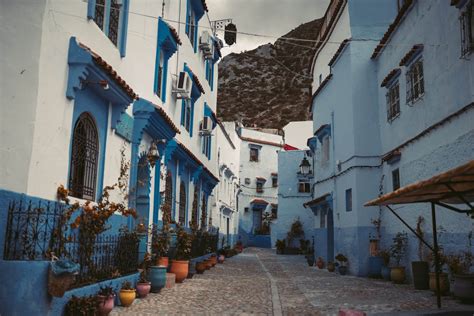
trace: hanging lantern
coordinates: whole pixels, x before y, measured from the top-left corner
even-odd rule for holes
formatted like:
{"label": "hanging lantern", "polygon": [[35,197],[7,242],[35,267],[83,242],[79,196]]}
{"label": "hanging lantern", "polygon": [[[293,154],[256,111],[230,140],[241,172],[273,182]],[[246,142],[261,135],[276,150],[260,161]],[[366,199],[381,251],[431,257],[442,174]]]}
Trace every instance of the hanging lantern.
{"label": "hanging lantern", "polygon": [[300,173],[304,175],[308,175],[311,171],[310,170],[311,165],[310,164],[306,157],[305,156],[301,163],[299,167],[300,167]]}
{"label": "hanging lantern", "polygon": [[152,166],[150,167],[154,167],[156,163],[160,158],[160,155],[156,145],[153,141],[148,152],[147,158],[149,163]]}
{"label": "hanging lantern", "polygon": [[224,39],[225,41],[229,46],[234,44],[235,42],[236,44],[237,29],[235,24],[231,23],[230,23],[225,26],[225,30]]}

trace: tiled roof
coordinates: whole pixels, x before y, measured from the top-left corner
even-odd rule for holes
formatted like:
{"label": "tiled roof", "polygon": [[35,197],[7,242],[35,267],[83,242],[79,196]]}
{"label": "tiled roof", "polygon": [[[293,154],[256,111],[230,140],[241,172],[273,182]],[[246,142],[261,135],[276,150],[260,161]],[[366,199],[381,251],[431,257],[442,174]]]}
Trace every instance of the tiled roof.
{"label": "tiled roof", "polygon": [[395,19],[389,27],[388,29],[374,50],[373,55],[372,53],[371,59],[375,59],[377,57],[389,40],[392,34],[393,34],[397,27],[400,23],[405,15],[408,11],[410,7],[416,0],[405,0],[405,1],[403,5],[400,9]]}
{"label": "tiled roof", "polygon": [[326,200],[327,197],[331,195],[330,193],[327,193],[317,198],[307,202],[302,205],[305,207],[312,205],[315,205],[320,203]]}
{"label": "tiled roof", "polygon": [[272,171],[271,176],[278,176],[278,173],[277,172],[273,172]]}
{"label": "tiled roof", "polygon": [[338,49],[334,55],[329,62],[328,65],[329,66],[331,67],[335,62],[342,52],[346,46],[350,41],[350,39],[344,39],[341,43]]}
{"label": "tiled roof", "polygon": [[405,66],[411,59],[414,55],[423,49],[423,44],[415,44],[410,50],[401,60],[399,64],[399,66]]}
{"label": "tiled roof", "polygon": [[101,67],[121,88],[125,91],[130,98],[134,99],[138,99],[138,96],[133,90],[118,74],[113,68],[110,64],[107,63],[104,59],[92,50],[87,46],[79,42],[79,46],[88,51],[89,51],[95,63]]}
{"label": "tiled roof", "polygon": [[168,24],[170,23],[165,22],[170,30],[171,34],[175,40],[177,44],[182,45],[182,42],[176,29],[170,25]]}
{"label": "tiled roof", "polygon": [[284,144],[283,149],[286,151],[292,151],[299,150],[299,148],[292,146],[288,144]]}
{"label": "tiled roof", "polygon": [[177,140],[178,145],[196,162],[203,167],[203,170],[207,172],[212,178],[218,182],[219,182],[219,179],[206,167],[204,165],[194,154],[191,150],[190,150],[184,145],[178,141]]}
{"label": "tiled roof", "polygon": [[393,150],[386,154],[381,158],[382,162],[391,161],[400,157],[401,157],[401,153],[400,150],[396,149],[397,150]]}
{"label": "tiled roof", "polygon": [[168,115],[162,107],[153,103],[150,102],[160,114],[163,118],[169,125],[177,134],[180,134],[180,132],[179,128],[175,125],[173,121]]}
{"label": "tiled roof", "polygon": [[325,128],[330,125],[327,124],[324,124],[320,126],[314,133],[314,135],[316,135],[320,132]]}
{"label": "tiled roof", "polygon": [[321,83],[317,89],[314,93],[311,99],[311,101],[309,106],[309,110],[311,113],[312,109],[312,105],[315,97],[320,93],[330,80],[331,79],[333,75],[331,74],[329,74]]}
{"label": "tiled roof", "polygon": [[266,182],[266,179],[262,177],[257,177],[255,178],[259,181]]}
{"label": "tiled roof", "polygon": [[250,138],[245,137],[241,137],[240,136],[241,140],[249,142],[261,144],[274,146],[277,147],[283,147],[283,145],[281,144],[276,143],[268,141],[261,140]]}
{"label": "tiled roof", "polygon": [[262,199],[254,199],[249,203],[252,204],[269,204],[268,202]]}
{"label": "tiled roof", "polygon": [[192,70],[192,69],[188,67],[190,73],[192,74],[193,80],[196,84],[201,93],[205,94],[204,89],[201,83],[198,78]]}
{"label": "tiled roof", "polygon": [[385,87],[391,80],[401,72],[400,68],[396,68],[391,71],[390,72],[383,80],[381,84],[381,87]]}

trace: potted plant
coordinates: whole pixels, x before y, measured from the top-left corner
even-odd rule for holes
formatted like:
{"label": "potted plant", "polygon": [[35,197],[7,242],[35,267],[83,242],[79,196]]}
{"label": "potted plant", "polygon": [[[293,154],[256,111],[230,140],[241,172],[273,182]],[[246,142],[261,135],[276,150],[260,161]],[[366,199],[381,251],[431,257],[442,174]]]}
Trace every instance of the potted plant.
{"label": "potted plant", "polygon": [[98,314],[103,316],[107,315],[111,312],[114,307],[115,293],[112,287],[110,286],[103,286],[105,287],[100,287],[100,289],[97,294],[98,302]]}
{"label": "potted plant", "polygon": [[275,242],[276,249],[276,253],[278,254],[282,254],[284,253],[285,245],[286,247],[285,242],[285,240],[283,240],[277,239],[276,244]]}
{"label": "potted plant", "polygon": [[448,255],[446,259],[447,265],[452,277],[453,281],[453,286],[452,291],[455,297],[459,298],[463,301],[474,301],[474,273],[469,273],[472,262],[472,253],[468,251],[455,255]]}
{"label": "potted plant", "polygon": [[328,261],[327,264],[327,270],[330,272],[334,272],[335,270],[335,263],[331,261]]}
{"label": "potted plant", "polygon": [[[169,263],[169,259],[167,255],[169,250],[170,243],[171,237],[170,229],[168,221],[167,222],[164,218],[163,222],[163,226],[160,231],[155,224],[152,229],[153,233],[152,234],[152,251],[156,259],[156,265],[161,266],[168,267]],[[164,205],[163,208],[169,207]]]}
{"label": "potted plant", "polygon": [[[447,256],[444,254],[442,249],[439,249],[438,261],[439,263],[439,269],[440,295],[446,295],[450,289],[450,285],[449,281],[448,274],[441,271],[441,268],[446,264],[447,260]],[[430,272],[429,275],[429,289],[436,293],[437,292],[436,281],[436,272]],[[433,269],[435,271],[436,268],[434,260],[434,256],[432,252],[430,252],[427,257],[427,260],[430,262]]]}
{"label": "potted plant", "polygon": [[390,252],[387,250],[380,250],[379,252],[379,256],[382,258],[383,264],[381,268],[381,275],[384,280],[390,281],[390,278],[391,270],[389,266],[390,260]]}
{"label": "potted plant", "polygon": [[318,257],[316,261],[316,265],[319,269],[323,269],[325,264],[325,263],[322,257]]}
{"label": "potted plant", "polygon": [[188,274],[189,266],[189,260],[191,253],[192,240],[192,236],[185,231],[180,225],[177,225],[177,236],[176,251],[175,260],[171,260],[171,267],[170,272],[176,274],[176,282],[179,283],[183,282],[186,278]]}
{"label": "potted plant", "polygon": [[348,261],[347,257],[340,253],[334,258],[338,261],[338,270],[341,275],[345,275],[347,272],[347,267],[346,265]]}
{"label": "potted plant", "polygon": [[197,261],[195,268],[197,273],[200,274],[204,273],[204,272],[206,269],[206,265],[205,261],[199,261],[198,263]]}
{"label": "potted plant", "polygon": [[243,250],[243,245],[241,241],[240,240],[238,241],[237,242],[235,246],[235,248],[240,254]]}
{"label": "potted plant", "polygon": [[[414,288],[420,290],[424,290],[429,289],[429,266],[428,262],[423,260],[424,256],[424,246],[420,238],[418,238],[418,255],[419,261],[414,261],[410,264],[412,264],[412,272],[413,276]],[[416,231],[419,237],[424,238],[423,224],[425,219],[421,216],[417,217]]]}
{"label": "potted plant", "polygon": [[299,239],[303,237],[304,239],[304,233],[303,226],[298,217],[292,224],[288,233],[287,232],[287,237],[286,239],[289,252],[288,254],[295,254],[299,253],[299,248],[295,245],[294,240],[298,238]]}
{"label": "potted plant", "polygon": [[401,266],[400,265],[401,260],[405,255],[407,248],[408,238],[406,233],[399,232],[395,236],[392,240],[393,240],[393,244],[390,248],[390,252],[391,256],[394,260],[396,262],[396,266],[391,268],[391,272],[390,276],[392,281],[395,283],[404,283],[406,276],[405,271],[405,267]]}
{"label": "potted plant", "polygon": [[73,295],[67,303],[65,307],[65,316],[88,315],[96,315],[98,307],[98,300],[97,296],[92,295],[83,297],[77,297]]}
{"label": "potted plant", "polygon": [[137,284],[137,291],[138,295],[140,298],[144,298],[150,293],[151,289],[151,283],[146,276],[145,270],[140,273],[140,277],[139,280]]}
{"label": "potted plant", "polygon": [[135,290],[132,285],[130,281],[126,281],[122,283],[121,291],[120,289],[119,295],[120,301],[122,306],[127,307],[131,305],[135,299],[136,295]]}

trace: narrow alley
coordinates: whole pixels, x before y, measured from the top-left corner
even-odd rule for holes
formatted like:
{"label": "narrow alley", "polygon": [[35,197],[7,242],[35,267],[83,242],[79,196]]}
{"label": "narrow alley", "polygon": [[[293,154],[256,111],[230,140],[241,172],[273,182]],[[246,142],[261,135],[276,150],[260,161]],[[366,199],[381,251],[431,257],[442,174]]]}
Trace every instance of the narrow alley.
{"label": "narrow alley", "polygon": [[473,313],[472,306],[459,304],[451,297],[443,298],[443,310],[436,310],[436,301],[431,292],[413,290],[411,285],[396,285],[390,282],[350,276],[345,276],[308,266],[303,256],[276,255],[274,249],[248,248],[241,254],[231,258],[209,270],[169,289],[164,289],[158,294],[150,293],[147,298],[136,300],[130,308],[116,307],[110,315],[190,315],[217,314],[234,315],[328,315],[337,314],[340,309],[353,309],[365,312],[369,315],[381,313],[412,314],[427,314],[445,311],[465,311],[467,316]]}

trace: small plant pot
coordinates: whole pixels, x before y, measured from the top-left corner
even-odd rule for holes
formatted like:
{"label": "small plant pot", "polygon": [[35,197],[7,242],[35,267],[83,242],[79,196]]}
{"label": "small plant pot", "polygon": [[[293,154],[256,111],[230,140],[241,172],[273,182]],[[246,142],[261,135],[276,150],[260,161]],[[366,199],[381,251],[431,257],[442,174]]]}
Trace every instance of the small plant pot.
{"label": "small plant pot", "polygon": [[203,274],[206,269],[206,263],[203,261],[199,261],[201,262],[197,262],[195,268],[196,268],[196,272],[199,274]]}
{"label": "small plant pot", "polygon": [[157,261],[157,266],[160,266],[168,268],[169,264],[169,258],[167,257],[159,257]]}
{"label": "small plant pot", "polygon": [[178,283],[182,283],[186,278],[188,274],[189,266],[189,261],[187,260],[172,260],[171,263],[171,267],[170,272],[175,274],[176,276],[176,282]]}
{"label": "small plant pot", "polygon": [[206,267],[206,270],[208,270],[212,267],[212,263],[210,259],[206,259],[204,262]]}
{"label": "small plant pot", "polygon": [[156,293],[158,293],[161,289],[165,287],[166,283],[166,267],[156,266],[151,266],[149,270],[148,277],[151,282],[151,292]]}
{"label": "small plant pot", "polygon": [[218,258],[218,263],[222,264],[222,262],[223,264],[225,260],[225,256],[224,255],[220,255]]}
{"label": "small plant pot", "polygon": [[455,297],[459,298],[463,302],[470,303],[474,303],[474,274],[455,274],[453,277],[454,280],[453,289],[452,291]]}
{"label": "small plant pot", "polygon": [[[450,288],[450,284],[447,273],[440,273],[439,275],[440,291],[440,295],[445,295],[449,292]],[[436,293],[437,292],[436,281],[436,275],[434,272],[430,272],[429,275],[430,279],[429,284],[429,288]]]}
{"label": "small plant pot", "polygon": [[145,283],[138,283],[137,286],[136,291],[137,289],[137,293],[140,298],[144,298],[150,293],[151,289],[151,282],[147,282]]}
{"label": "small plant pot", "polygon": [[342,275],[346,275],[347,273],[347,267],[345,266],[339,266],[338,269],[339,274]]}
{"label": "small plant pot", "polygon": [[389,281],[391,280],[390,275],[391,277],[391,268],[383,265],[381,268],[381,274],[383,279],[387,281]]}
{"label": "small plant pot", "polygon": [[210,258],[212,266],[213,268],[217,263],[217,257],[216,255],[212,255]]}
{"label": "small plant pot", "polygon": [[314,266],[315,260],[314,256],[312,255],[307,255],[306,258],[307,262],[309,266]]}
{"label": "small plant pot", "polygon": [[405,271],[405,267],[393,267],[391,268],[390,277],[393,283],[400,284],[404,283],[406,276]]}
{"label": "small plant pot", "polygon": [[323,260],[319,260],[319,258],[316,262],[316,266],[320,269],[323,269],[324,267],[324,262]]}
{"label": "small plant pot", "polygon": [[114,307],[115,295],[105,296],[101,295],[97,295],[99,304],[97,311],[100,316],[105,316],[109,314],[113,309]]}
{"label": "small plant pot", "polygon": [[335,270],[335,264],[331,262],[328,262],[327,265],[327,270],[330,272],[334,272]]}
{"label": "small plant pot", "polygon": [[414,288],[418,290],[425,290],[429,289],[429,266],[428,262],[422,261],[414,261],[416,262],[412,262],[412,269]]}
{"label": "small plant pot", "polygon": [[135,299],[136,295],[135,289],[131,290],[129,290],[121,289],[119,293],[119,298],[122,306],[127,307],[132,305]]}

